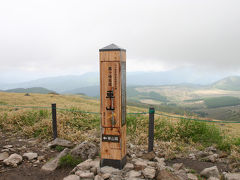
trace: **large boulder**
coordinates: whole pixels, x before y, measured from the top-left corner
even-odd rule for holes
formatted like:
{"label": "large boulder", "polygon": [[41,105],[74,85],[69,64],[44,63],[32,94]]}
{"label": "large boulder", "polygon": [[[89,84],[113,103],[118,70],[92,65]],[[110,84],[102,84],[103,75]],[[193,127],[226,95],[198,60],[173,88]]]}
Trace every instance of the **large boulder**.
{"label": "large boulder", "polygon": [[203,169],[200,174],[202,176],[206,177],[207,178],[214,177],[219,178],[220,175],[217,167],[215,166],[212,167]]}
{"label": "large boulder", "polygon": [[58,154],[55,158],[49,161],[45,164],[43,165],[41,169],[47,171],[54,171],[58,166],[59,168],[59,164],[60,158],[61,158],[69,153],[69,149],[67,148],[65,148],[62,152]]}
{"label": "large boulder", "polygon": [[73,148],[70,152],[70,154],[74,156],[75,157],[79,157],[83,160],[91,159],[95,159],[94,158],[98,153],[98,149],[95,144],[94,144],[86,141],[82,143]]}
{"label": "large boulder", "polygon": [[22,162],[22,156],[15,153],[11,155],[10,156],[2,162],[4,163],[4,164],[8,166],[18,167],[16,166]]}

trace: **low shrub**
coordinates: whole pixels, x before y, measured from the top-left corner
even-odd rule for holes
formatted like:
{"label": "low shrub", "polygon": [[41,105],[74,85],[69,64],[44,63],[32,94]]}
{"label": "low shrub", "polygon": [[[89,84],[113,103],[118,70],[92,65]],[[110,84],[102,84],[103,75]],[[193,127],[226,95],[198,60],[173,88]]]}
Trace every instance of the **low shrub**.
{"label": "low shrub", "polygon": [[79,158],[73,157],[72,155],[68,154],[66,155],[61,158],[60,157],[59,163],[60,167],[71,167],[71,168],[76,166],[77,165],[83,161]]}

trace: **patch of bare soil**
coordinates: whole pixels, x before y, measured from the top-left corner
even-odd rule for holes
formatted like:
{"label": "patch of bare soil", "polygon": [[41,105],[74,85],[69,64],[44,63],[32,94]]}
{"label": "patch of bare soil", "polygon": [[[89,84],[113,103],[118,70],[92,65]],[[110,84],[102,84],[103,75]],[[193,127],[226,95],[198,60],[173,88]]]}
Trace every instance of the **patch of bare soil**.
{"label": "patch of bare soil", "polygon": [[168,161],[166,161],[167,166],[168,165],[171,165],[175,163],[183,163],[186,168],[187,166],[187,168],[195,170],[198,173],[200,173],[203,169],[215,166],[217,166],[219,171],[222,173],[223,172],[227,172],[229,169],[227,165],[227,164],[222,163],[218,162],[214,163],[210,162],[204,162],[195,160],[180,158],[179,159],[175,159]]}
{"label": "patch of bare soil", "polygon": [[52,150],[46,147],[47,143],[47,142],[37,139],[33,139],[35,138],[28,139],[24,137],[20,137],[20,136],[16,134],[4,133],[0,131],[0,154],[3,149],[4,149],[3,146],[8,145],[12,145],[13,147],[9,149],[9,155],[15,153],[16,153],[22,156],[23,154],[27,152],[31,152],[38,153],[38,156],[44,156],[45,161],[29,161],[26,159],[23,160],[21,164],[20,164],[16,167],[10,167],[3,164],[3,162],[0,162],[0,180],[60,180],[67,176],[72,169],[68,168],[64,168],[58,169],[53,172],[48,172],[41,170],[41,168],[50,158],[55,157],[55,156],[58,152],[54,150]]}

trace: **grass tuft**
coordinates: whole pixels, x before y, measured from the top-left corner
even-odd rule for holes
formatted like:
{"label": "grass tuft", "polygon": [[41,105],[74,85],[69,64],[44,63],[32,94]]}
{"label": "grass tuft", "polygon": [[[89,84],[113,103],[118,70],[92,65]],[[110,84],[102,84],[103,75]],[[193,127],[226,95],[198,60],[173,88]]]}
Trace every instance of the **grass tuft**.
{"label": "grass tuft", "polygon": [[76,166],[83,161],[79,158],[76,158],[69,154],[68,154],[66,155],[61,158],[60,159],[59,163],[60,167],[71,167],[71,168]]}

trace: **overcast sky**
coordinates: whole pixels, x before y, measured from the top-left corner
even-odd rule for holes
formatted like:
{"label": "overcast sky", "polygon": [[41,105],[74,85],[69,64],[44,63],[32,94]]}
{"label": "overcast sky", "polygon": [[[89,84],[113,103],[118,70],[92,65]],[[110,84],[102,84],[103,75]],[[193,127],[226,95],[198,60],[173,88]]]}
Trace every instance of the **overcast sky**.
{"label": "overcast sky", "polygon": [[193,68],[200,72],[210,71],[215,73],[240,74],[240,0],[123,0],[119,1],[109,0],[26,0],[1,0],[0,5],[0,80],[13,81],[26,80],[49,76],[70,75],[77,75],[86,72],[98,71],[99,58],[97,50],[113,42],[127,50],[127,71],[164,71],[176,68]]}

